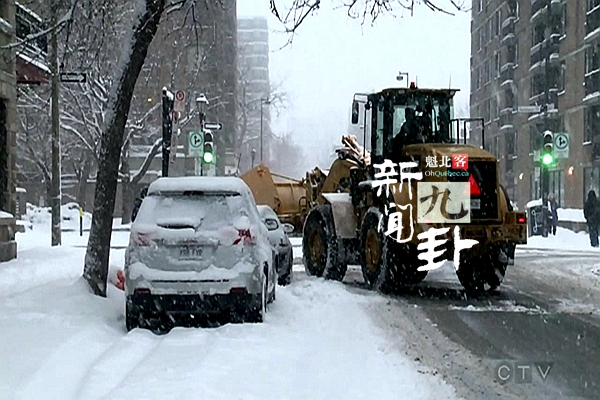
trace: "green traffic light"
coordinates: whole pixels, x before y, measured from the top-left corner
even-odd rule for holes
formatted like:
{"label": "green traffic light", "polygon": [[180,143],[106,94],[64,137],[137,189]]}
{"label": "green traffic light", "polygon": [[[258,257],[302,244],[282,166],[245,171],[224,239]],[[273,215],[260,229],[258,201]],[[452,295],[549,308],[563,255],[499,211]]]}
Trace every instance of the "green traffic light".
{"label": "green traffic light", "polygon": [[550,165],[552,164],[554,160],[552,154],[544,154],[542,158],[542,163],[545,165]]}
{"label": "green traffic light", "polygon": [[209,164],[213,162],[214,157],[213,153],[209,152],[204,152],[203,155],[203,159],[205,163]]}

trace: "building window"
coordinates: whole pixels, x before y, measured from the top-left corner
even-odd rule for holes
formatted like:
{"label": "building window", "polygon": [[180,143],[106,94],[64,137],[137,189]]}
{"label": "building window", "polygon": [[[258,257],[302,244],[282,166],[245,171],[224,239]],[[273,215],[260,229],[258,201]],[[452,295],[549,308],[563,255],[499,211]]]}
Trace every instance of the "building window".
{"label": "building window", "polygon": [[594,45],[587,48],[585,52],[585,70],[586,74],[596,71],[600,69],[600,65],[599,52],[598,45]]}
{"label": "building window", "polygon": [[484,29],[482,28],[483,29],[479,29],[478,34],[479,34],[478,45],[478,51],[480,51],[484,42]]}
{"label": "building window", "polygon": [[593,141],[593,135],[600,135],[600,105],[588,106],[585,110],[584,123],[584,143]]}
{"label": "building window", "polygon": [[492,152],[495,156],[495,157],[499,159],[499,137],[497,136],[496,135],[493,139],[493,145]]}
{"label": "building window", "polygon": [[512,156],[516,157],[517,155],[517,143],[516,132],[511,132],[505,136],[506,146],[506,151],[508,156]]}
{"label": "building window", "polygon": [[474,81],[475,85],[474,85],[476,89],[480,89],[480,68],[476,68],[475,71],[475,77]]}
{"label": "building window", "polygon": [[538,183],[538,181],[535,174],[531,174],[530,178],[530,182],[531,186],[530,187],[530,191],[531,199],[539,199],[540,197],[540,187]]}
{"label": "building window", "polygon": [[548,175],[549,179],[549,194],[552,193],[554,194],[558,205],[561,206],[564,195],[564,186],[563,171],[549,171]]}
{"label": "building window", "polygon": [[496,34],[496,36],[500,35],[501,31],[502,21],[502,16],[501,9],[499,9],[496,13],[495,36]]}
{"label": "building window", "polygon": [[515,64],[515,65],[518,64],[518,42],[514,44],[509,46],[508,47],[507,62]]}
{"label": "building window", "polygon": [[518,0],[510,0],[509,3],[509,15],[513,17],[518,18],[519,16],[519,5]]}
{"label": "building window", "polygon": [[495,78],[499,78],[500,77],[501,67],[501,54],[500,52],[496,52],[494,56],[494,69],[495,73],[494,76]]}
{"label": "building window", "polygon": [[515,101],[515,96],[512,90],[513,89],[508,89],[504,91],[505,103],[505,107],[503,108],[507,108],[514,109]]}
{"label": "building window", "polygon": [[563,61],[561,62],[560,71],[559,88],[559,92],[561,92],[565,91],[566,87],[565,88],[566,76],[566,65],[565,61]]}
{"label": "building window", "polygon": [[478,7],[477,9],[478,13],[481,13],[483,10],[483,0],[477,0]]}
{"label": "building window", "polygon": [[600,4],[600,0],[588,0],[588,11],[590,11],[595,8],[599,6]]}
{"label": "building window", "polygon": [[497,100],[495,95],[494,94],[490,100],[490,114],[491,112],[490,118],[491,120],[495,120],[498,116],[498,107]]}
{"label": "building window", "polygon": [[567,8],[565,3],[562,7],[561,22],[561,35],[564,36],[567,34]]}
{"label": "building window", "polygon": [[545,37],[545,26],[541,24],[537,25],[536,25],[532,31],[532,47],[536,45],[543,42]]}
{"label": "building window", "polygon": [[584,203],[587,198],[588,193],[590,190],[594,190],[597,196],[600,192],[600,167],[585,167],[584,170],[584,180],[583,197]]}
{"label": "building window", "polygon": [[488,41],[489,42],[491,42],[493,35],[493,25],[492,27],[493,22],[493,18],[489,18],[487,23]]}
{"label": "building window", "polygon": [[484,80],[484,84],[486,84],[490,82],[490,75],[491,77],[490,70],[490,63],[489,59],[485,61],[484,66],[484,74],[483,78]]}

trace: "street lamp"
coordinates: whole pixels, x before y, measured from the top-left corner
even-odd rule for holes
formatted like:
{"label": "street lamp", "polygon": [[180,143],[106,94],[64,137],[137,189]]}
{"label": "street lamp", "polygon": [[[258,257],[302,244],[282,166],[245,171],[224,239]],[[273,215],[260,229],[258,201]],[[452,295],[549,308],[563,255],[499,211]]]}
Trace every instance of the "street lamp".
{"label": "street lamp", "polygon": [[406,76],[406,82],[407,88],[409,85],[409,74],[406,72],[399,72],[397,78],[396,76],[397,81],[401,81],[404,80],[404,76]]}
{"label": "street lamp", "polygon": [[261,120],[260,131],[260,160],[262,164],[263,162],[263,106],[266,105],[270,105],[271,101],[267,98],[261,98],[261,108],[260,106],[261,111],[261,115],[260,122]]}
{"label": "street lamp", "polygon": [[204,93],[202,93],[196,98],[196,102],[199,114],[200,123],[200,127],[203,132],[207,108],[208,108],[209,102]]}
{"label": "street lamp", "polygon": [[253,148],[251,151],[251,155],[252,169],[254,168],[254,164],[256,152],[257,151]]}

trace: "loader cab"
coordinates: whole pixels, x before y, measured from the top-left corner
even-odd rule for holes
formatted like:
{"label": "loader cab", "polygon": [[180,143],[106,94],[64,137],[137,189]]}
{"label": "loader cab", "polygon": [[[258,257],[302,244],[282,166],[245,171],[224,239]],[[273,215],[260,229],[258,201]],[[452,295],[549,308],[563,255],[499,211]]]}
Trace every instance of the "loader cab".
{"label": "loader cab", "polygon": [[[404,148],[410,144],[425,143],[452,143],[451,130],[451,121],[454,117],[453,106],[453,97],[458,89],[420,89],[412,85],[408,88],[386,89],[380,92],[366,95],[355,95],[352,110],[352,124],[364,123],[364,142],[371,153],[372,164],[380,164],[386,159],[397,161],[402,158]],[[364,108],[363,118],[361,118],[360,108]],[[364,106],[360,107],[361,102]]]}

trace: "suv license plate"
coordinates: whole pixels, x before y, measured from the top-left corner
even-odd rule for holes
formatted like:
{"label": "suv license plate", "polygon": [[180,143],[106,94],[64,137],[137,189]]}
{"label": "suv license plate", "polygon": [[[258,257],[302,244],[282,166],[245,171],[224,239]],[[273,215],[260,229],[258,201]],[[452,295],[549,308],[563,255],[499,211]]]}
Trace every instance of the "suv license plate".
{"label": "suv license plate", "polygon": [[480,208],[480,199],[471,199],[470,202],[470,208],[472,209],[479,210]]}
{"label": "suv license plate", "polygon": [[184,246],[180,248],[179,259],[182,260],[198,260],[202,258],[202,247],[196,246]]}

